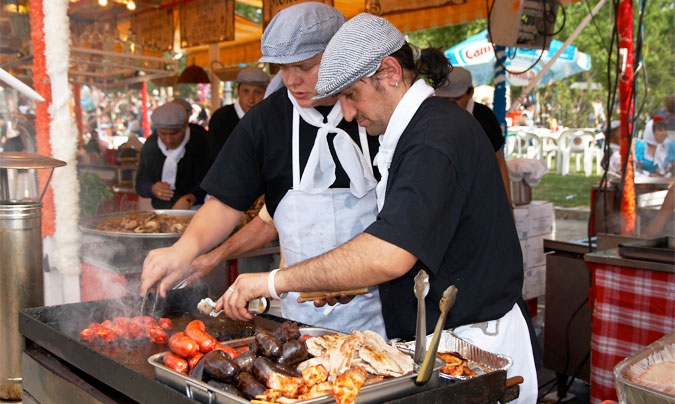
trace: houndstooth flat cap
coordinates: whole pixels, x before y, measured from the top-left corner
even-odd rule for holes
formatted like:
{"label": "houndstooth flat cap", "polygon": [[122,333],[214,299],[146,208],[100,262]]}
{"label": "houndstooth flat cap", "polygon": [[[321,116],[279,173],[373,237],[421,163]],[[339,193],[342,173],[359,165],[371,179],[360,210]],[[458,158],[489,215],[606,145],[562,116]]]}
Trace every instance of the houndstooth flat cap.
{"label": "houndstooth flat cap", "polygon": [[334,34],[345,23],[345,18],[340,11],[323,3],[313,2],[306,2],[289,7],[278,12],[271,21],[265,30],[261,39],[261,48],[263,55],[258,61],[280,64],[287,64],[300,62],[311,58],[325,50],[326,46]]}
{"label": "houndstooth flat cap", "polygon": [[365,13],[361,13],[346,22],[338,31],[330,41],[324,52],[319,70],[316,90],[319,98],[337,94],[361,79],[373,73],[378,67],[383,59],[401,48],[406,42],[405,38],[401,32],[388,21],[380,17]]}

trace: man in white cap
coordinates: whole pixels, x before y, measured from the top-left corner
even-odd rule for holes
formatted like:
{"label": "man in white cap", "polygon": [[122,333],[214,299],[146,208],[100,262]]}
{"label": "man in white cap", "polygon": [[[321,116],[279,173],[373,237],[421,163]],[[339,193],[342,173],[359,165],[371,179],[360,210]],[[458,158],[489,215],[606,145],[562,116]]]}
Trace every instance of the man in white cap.
{"label": "man in white cap", "polygon": [[507,374],[524,376],[519,402],[534,403],[537,398],[537,377],[527,322],[522,309],[523,260],[517,234],[492,148],[477,121],[455,103],[433,96],[435,90],[419,77],[423,73],[436,88],[446,81],[450,66],[442,53],[434,48],[413,51],[399,30],[384,19],[368,14],[360,14],[344,24],[331,40],[323,55],[316,88],[320,97],[338,96],[345,118],[365,126],[369,134],[380,134],[380,147],[375,161],[382,178],[377,187],[378,218],[363,232],[334,250],[280,270],[273,279],[256,274],[241,274],[233,285],[235,292],[225,292],[224,314],[237,319],[251,318],[244,306],[253,297],[296,291],[334,290],[379,285],[383,313],[388,338],[415,338],[417,301],[413,293],[415,275],[423,268],[429,273],[430,283],[426,316],[428,330],[433,329],[440,315],[438,304],[444,291],[453,284],[458,290],[456,302],[448,314],[444,327],[484,349],[512,356],[514,363]]}
{"label": "man in white cap", "polygon": [[491,143],[495,152],[505,189],[507,194],[509,204],[511,207],[510,182],[507,166],[503,155],[502,148],[504,144],[504,136],[500,125],[494,113],[488,106],[474,102],[473,98],[474,90],[470,71],[461,67],[454,66],[448,75],[448,83],[436,89],[436,95],[456,102],[460,107],[465,109],[474,116],[480,124]]}
{"label": "man in white cap", "polygon": [[142,146],[141,157],[137,173],[135,189],[141,197],[150,198],[154,209],[189,209],[193,206],[203,202],[205,193],[199,185],[209,168],[208,153],[208,139],[203,134],[193,133],[188,129],[188,118],[185,109],[177,103],[169,102],[155,109],[150,117],[155,131]]}
{"label": "man in white cap", "polygon": [[[181,239],[170,248],[151,251],[144,263],[141,290],[142,294],[159,281],[158,292],[163,295],[169,287],[189,274],[190,264],[195,257],[211,249],[230,234],[242,214],[258,196],[264,193],[267,208],[276,226],[283,255],[287,263],[292,264],[319,255],[344,243],[361,232],[376,219],[375,177],[371,161],[378,141],[353,122],[345,122],[336,96],[315,101],[315,87],[322,54],[331,37],[345,21],[344,16],[336,9],[321,3],[305,2],[283,9],[271,20],[262,37],[262,57],[259,61],[278,64],[285,87],[272,94],[247,113],[234,130],[202,184],[211,197],[199,210]],[[332,306],[315,307],[312,303],[298,303],[298,293],[277,295],[272,287],[267,296],[281,299],[281,310],[284,317],[304,323],[349,332],[353,329],[373,331],[385,335],[378,288],[374,286],[365,294],[351,298],[340,293],[327,297],[341,302]],[[272,286],[276,270],[266,274],[259,274]],[[237,293],[236,288],[230,287],[224,296]],[[272,226],[268,226],[270,238],[276,235]],[[262,229],[258,239],[266,239]]]}
{"label": "man in white cap", "polygon": [[248,111],[254,106],[263,100],[266,89],[270,81],[269,76],[262,69],[254,67],[249,67],[240,71],[237,76],[237,97],[233,104],[224,106],[216,110],[212,115],[209,122],[210,145],[210,158],[214,160],[234,128]]}

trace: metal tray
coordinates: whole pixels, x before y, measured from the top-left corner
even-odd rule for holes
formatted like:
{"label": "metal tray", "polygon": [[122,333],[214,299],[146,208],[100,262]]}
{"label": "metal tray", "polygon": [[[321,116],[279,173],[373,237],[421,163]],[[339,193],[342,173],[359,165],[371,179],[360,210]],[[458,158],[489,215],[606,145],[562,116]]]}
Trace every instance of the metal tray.
{"label": "metal tray", "polygon": [[[148,361],[154,368],[156,380],[166,384],[179,391],[185,392],[186,396],[203,404],[230,404],[235,403],[250,404],[249,400],[226,392],[199,380],[177,372],[163,365],[162,359],[165,352],[149,356]],[[418,393],[439,387],[439,370],[445,363],[440,359],[436,359],[434,370],[429,382],[423,386],[415,385],[416,373],[406,376],[395,378],[388,378],[381,382],[364,386],[357,397],[356,403],[361,404],[379,403]],[[321,328],[308,327],[300,328],[301,334],[316,336],[337,333],[337,331]],[[335,402],[332,396],[329,395],[308,400],[302,401],[303,404],[331,404]],[[254,336],[240,339],[221,342],[234,347],[244,346],[254,341]]]}
{"label": "metal tray", "polygon": [[178,216],[193,216],[197,211],[189,210],[173,210],[170,209],[166,210],[136,211],[129,211],[100,215],[85,219],[79,226],[81,231],[86,234],[110,237],[115,237],[139,239],[173,239],[177,240],[183,233],[139,233],[121,232],[105,231],[97,229],[98,224],[105,219],[114,218],[120,218],[128,216],[132,214],[146,215],[153,214],[159,214]]}
{"label": "metal tray", "polygon": [[663,392],[644,386],[633,381],[629,376],[632,366],[644,361],[649,361],[652,355],[656,355],[668,348],[675,346],[675,332],[665,336],[618,363],[614,368],[614,374],[616,382],[618,398],[621,404],[643,403],[658,404],[675,404],[675,396],[669,395]]}
{"label": "metal tray", "polygon": [[618,254],[624,258],[651,261],[675,264],[675,238],[671,237],[661,237],[663,238],[648,239],[619,244],[618,249]]}
{"label": "metal tray", "polygon": [[[507,371],[512,365],[512,359],[508,356],[489,352],[465,341],[458,337],[449,330],[445,330],[442,334],[439,343],[438,352],[456,352],[467,359],[469,367],[477,374],[474,376],[451,376],[440,372],[440,377],[455,380],[464,380],[476,377],[484,374],[502,370]],[[413,355],[415,350],[415,341],[398,343],[399,349]],[[426,337],[427,348],[432,340],[432,334]]]}

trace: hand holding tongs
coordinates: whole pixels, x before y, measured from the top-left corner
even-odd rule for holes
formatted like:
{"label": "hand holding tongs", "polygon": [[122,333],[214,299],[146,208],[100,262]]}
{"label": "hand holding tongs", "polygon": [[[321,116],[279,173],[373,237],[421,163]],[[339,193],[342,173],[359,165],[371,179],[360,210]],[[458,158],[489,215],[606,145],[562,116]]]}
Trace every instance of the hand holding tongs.
{"label": "hand holding tongs", "polygon": [[416,339],[414,355],[414,360],[416,364],[421,366],[426,352],[426,323],[425,298],[429,291],[429,276],[424,270],[420,270],[414,279],[414,293],[417,299],[417,312],[416,335]]}

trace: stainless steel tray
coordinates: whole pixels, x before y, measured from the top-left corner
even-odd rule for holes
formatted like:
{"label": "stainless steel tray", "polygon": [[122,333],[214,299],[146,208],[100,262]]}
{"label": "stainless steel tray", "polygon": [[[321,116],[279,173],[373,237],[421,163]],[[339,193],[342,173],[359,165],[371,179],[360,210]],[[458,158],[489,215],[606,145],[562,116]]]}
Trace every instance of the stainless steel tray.
{"label": "stainless steel tray", "polygon": [[671,237],[661,237],[663,238],[647,239],[618,244],[618,251],[619,255],[625,258],[659,262],[675,264],[675,238]]}
{"label": "stainless steel tray", "polygon": [[[226,392],[199,380],[174,371],[163,365],[162,358],[165,352],[152,355],[147,361],[154,367],[156,380],[166,384],[179,391],[185,392],[186,396],[203,404],[228,404],[237,403],[250,404],[249,400]],[[436,359],[434,371],[429,382],[423,386],[415,385],[416,373],[407,376],[386,379],[381,382],[364,386],[355,402],[359,404],[375,404],[414,394],[439,387],[439,370],[445,363],[440,359]],[[321,328],[308,327],[300,328],[301,334],[316,336],[337,333],[337,331]],[[332,396],[329,395],[308,400],[302,401],[303,404],[329,404],[335,402]],[[244,346],[254,341],[254,336],[240,339],[222,342],[233,347]]]}
{"label": "stainless steel tray", "polygon": [[79,226],[81,231],[86,234],[110,237],[117,237],[139,239],[173,239],[177,240],[183,234],[179,233],[137,233],[123,232],[105,231],[97,229],[98,224],[105,219],[114,218],[120,218],[128,216],[132,214],[146,215],[155,214],[159,214],[178,216],[193,216],[197,211],[187,210],[172,210],[133,211],[117,212],[109,214],[100,215],[85,219]]}
{"label": "stainless steel tray", "polygon": [[[489,352],[465,341],[458,337],[449,330],[443,331],[439,344],[438,352],[456,352],[467,359],[469,367],[477,374],[474,376],[453,376],[441,373],[439,377],[456,380],[464,380],[479,376],[484,374],[501,370],[507,371],[512,365],[512,359],[508,356]],[[415,350],[415,341],[398,343],[399,349],[413,355]],[[429,335],[426,342],[428,347],[433,335]]]}
{"label": "stainless steel tray", "polygon": [[618,363],[614,368],[614,374],[616,382],[618,398],[621,404],[643,403],[658,404],[675,404],[675,396],[644,386],[634,381],[630,378],[631,368],[636,365],[649,362],[651,357],[658,354],[667,349],[672,349],[675,345],[675,331],[665,336]]}

